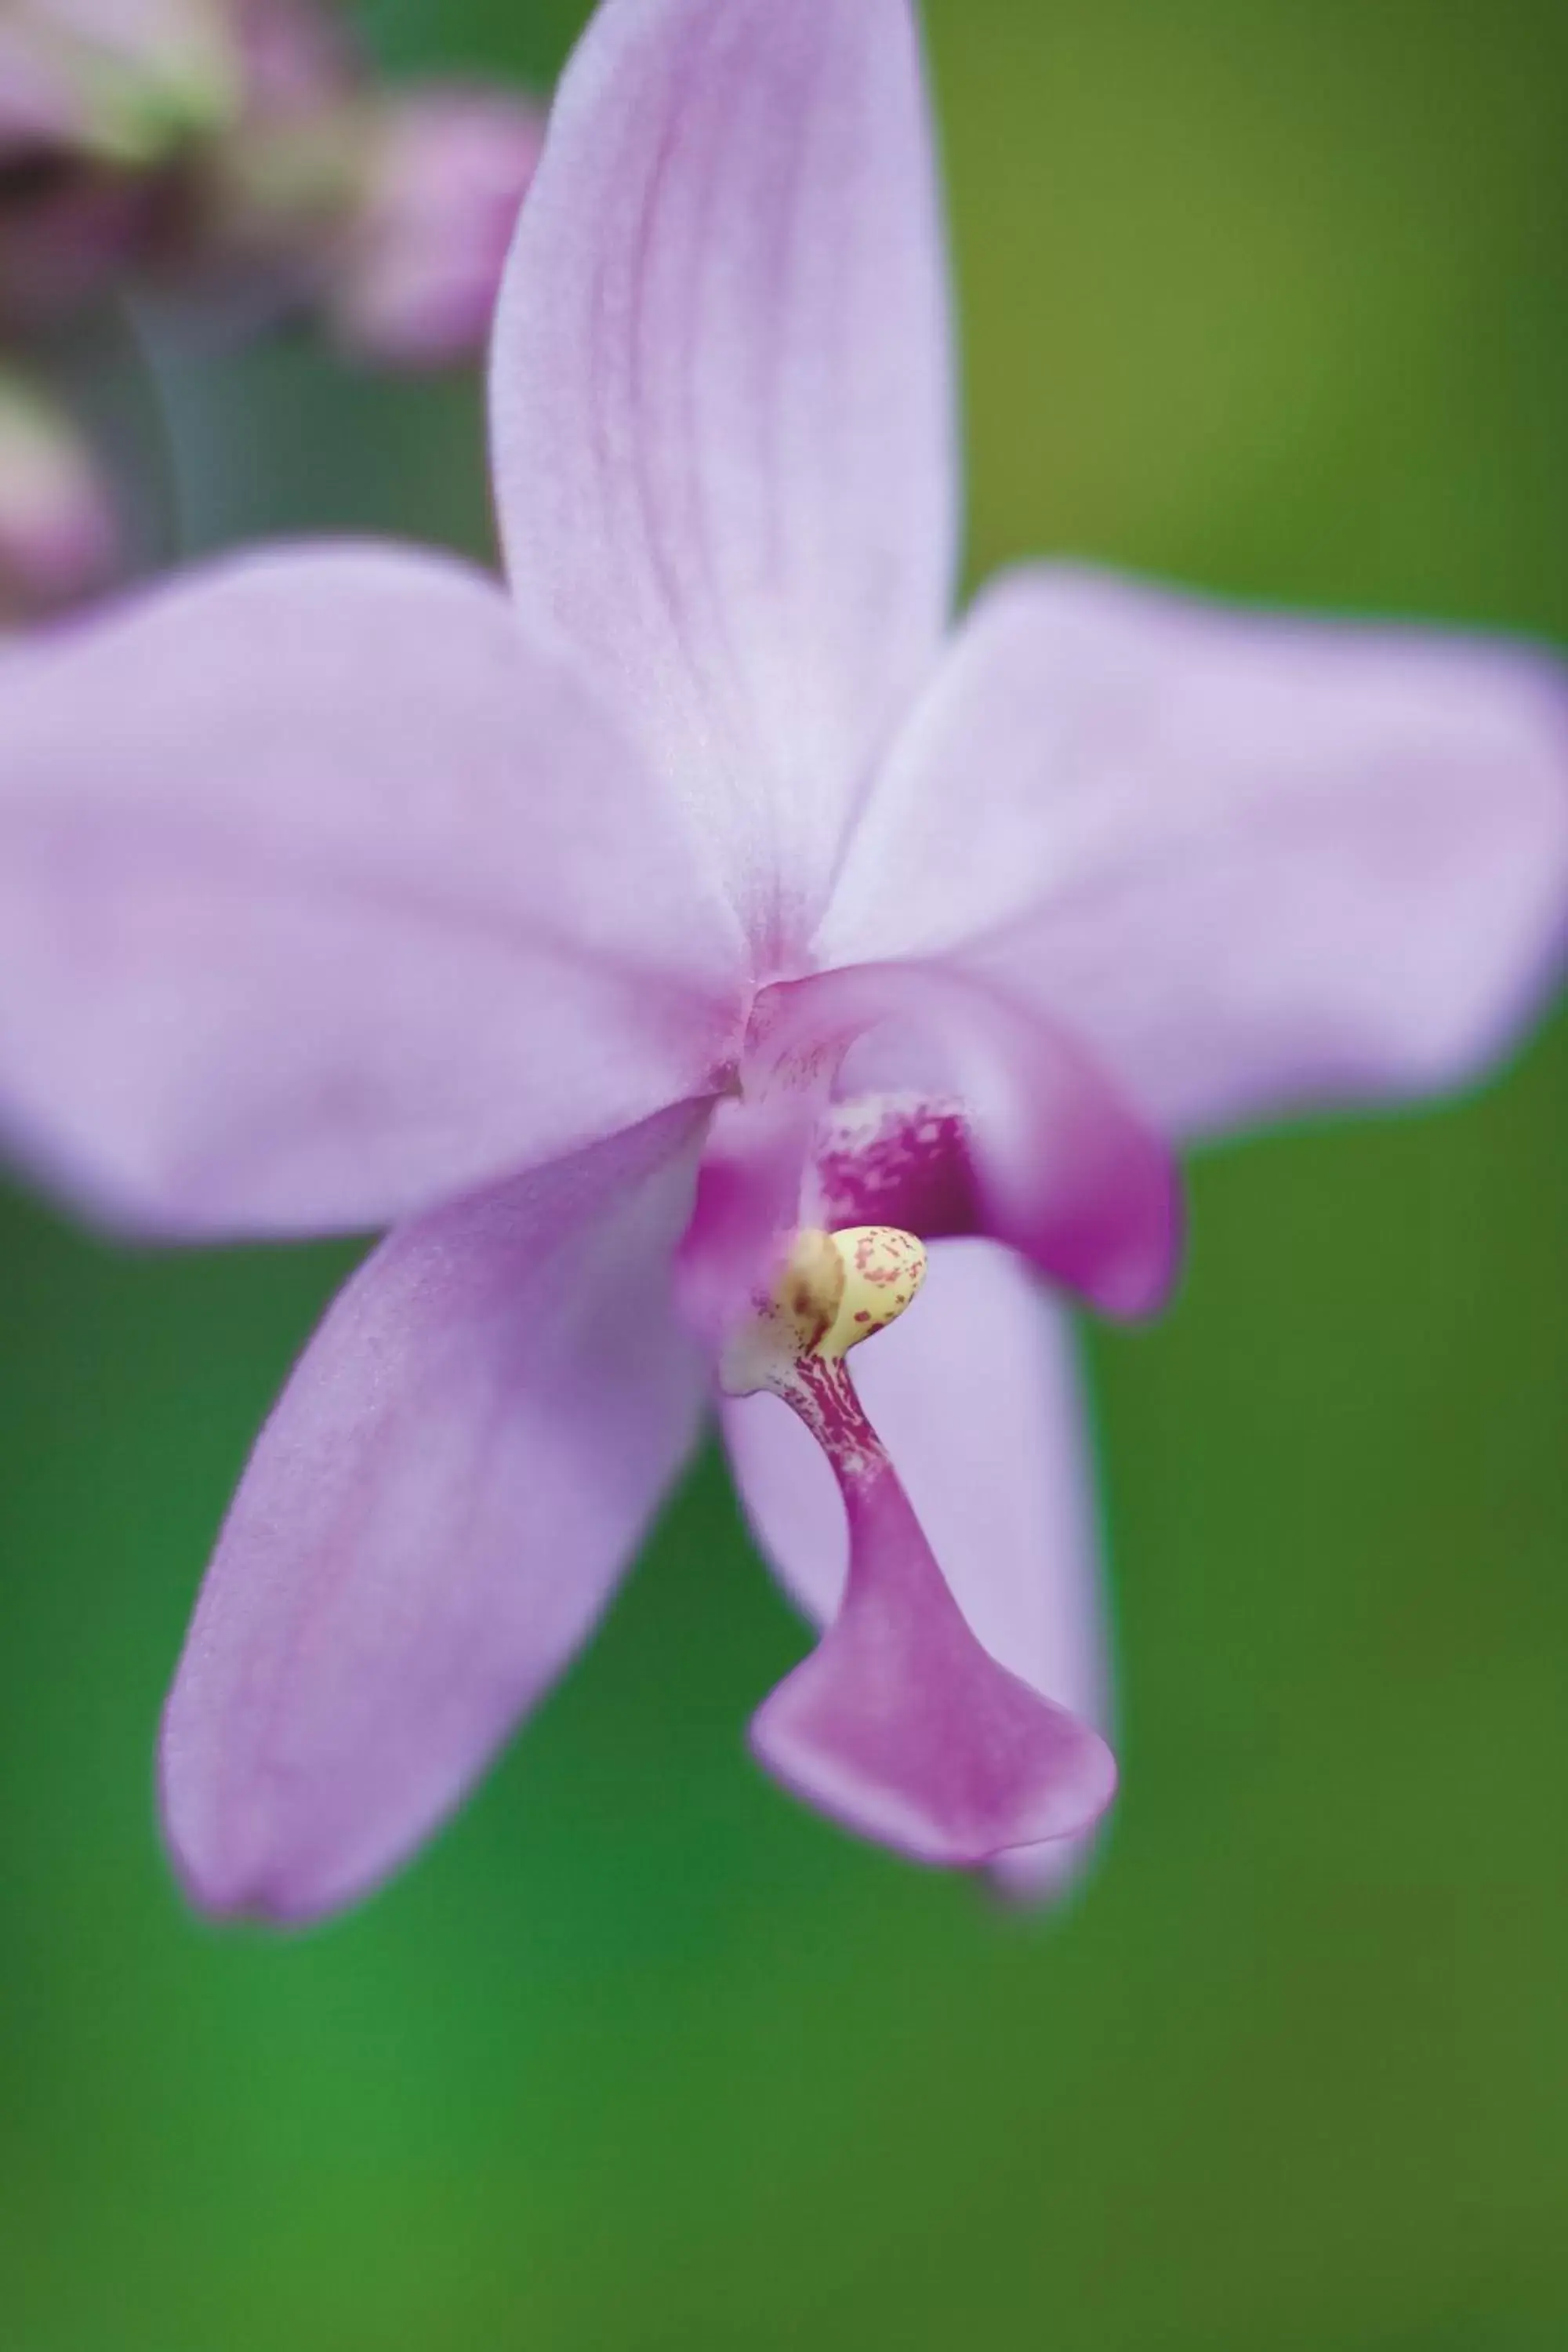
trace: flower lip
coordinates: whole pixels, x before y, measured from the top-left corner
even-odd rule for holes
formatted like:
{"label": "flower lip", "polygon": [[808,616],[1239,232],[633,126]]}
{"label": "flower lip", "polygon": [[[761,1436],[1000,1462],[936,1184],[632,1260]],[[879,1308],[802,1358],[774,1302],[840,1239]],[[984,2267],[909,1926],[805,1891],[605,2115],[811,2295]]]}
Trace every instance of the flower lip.
{"label": "flower lip", "polygon": [[956,1602],[886,1451],[850,1381],[847,1352],[899,1318],[912,1301],[927,1271],[924,1244],[895,1227],[798,1232],[773,1286],[721,1360],[721,1384],[736,1395],[768,1390],[786,1402],[832,1466],[848,1522],[851,1559],[842,1607],[818,1647],[766,1700],[751,1727],[752,1751],[776,1779],[849,1827],[933,1865],[976,1866],[1002,1852],[1079,1834],[1100,1814],[1115,1787],[1115,1762],[1094,1729],[1007,1672],[983,1648]]}

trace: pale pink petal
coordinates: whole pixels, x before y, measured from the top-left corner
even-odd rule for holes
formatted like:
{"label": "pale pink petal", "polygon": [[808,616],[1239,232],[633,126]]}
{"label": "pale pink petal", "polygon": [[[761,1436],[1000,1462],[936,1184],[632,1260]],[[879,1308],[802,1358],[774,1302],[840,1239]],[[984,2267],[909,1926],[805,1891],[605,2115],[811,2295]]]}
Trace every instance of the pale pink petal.
{"label": "pale pink petal", "polygon": [[402,1230],[374,1255],[332,1307],[261,1437],[208,1572],[165,1719],[161,1769],[165,1829],[184,1884],[204,1909],[289,1921],[309,1919],[361,1895],[431,1832],[584,1639],[693,1440],[703,1398],[704,1370],[669,1310],[669,1253],[689,1208],[703,1115],[684,1106],[577,1156]]}
{"label": "pale pink petal", "polygon": [[109,1217],[183,1233],[279,1232],[377,1224],[623,1126],[705,1086],[736,1024],[739,940],[656,812],[637,758],[559,655],[525,637],[500,589],[453,563],[383,551],[285,552],[221,568],[0,658],[0,1126],[41,1170]]}
{"label": "pale pink petal", "polygon": [[1174,1130],[1201,1132],[1284,1109],[1450,1085],[1504,1050],[1559,970],[1568,932],[1568,702],[1560,668],[1525,648],[1408,630],[1286,620],[1064,569],[1016,575],[984,599],[893,757],[857,835],[817,951],[826,959],[954,951],[1021,990],[1091,1048],[1150,1115]]}
{"label": "pale pink petal", "polygon": [[[934,1248],[925,1286],[910,1312],[855,1353],[855,1384],[901,1479],[942,1572],[971,1628],[994,1660],[1079,1717],[1109,1733],[1111,1715],[1105,1618],[1095,1530],[1090,1458],[1067,1318],[1011,1255],[980,1242],[955,1242]],[[848,1555],[845,1512],[823,1452],[776,1397],[763,1395],[725,1402],[723,1428],[746,1510],[760,1544],[799,1605],[816,1623],[828,1623],[839,1607]],[[1009,1885],[1045,1892],[1082,1853],[1079,1841],[1062,1841],[998,1863]]]}
{"label": "pale pink petal", "polygon": [[908,0],[606,0],[563,81],[503,289],[491,375],[498,487],[511,577],[525,608],[549,613],[613,680],[744,914],[760,964],[774,971],[798,950],[820,908],[849,814],[884,734],[933,657],[951,593],[955,488],[943,273],[928,121]]}

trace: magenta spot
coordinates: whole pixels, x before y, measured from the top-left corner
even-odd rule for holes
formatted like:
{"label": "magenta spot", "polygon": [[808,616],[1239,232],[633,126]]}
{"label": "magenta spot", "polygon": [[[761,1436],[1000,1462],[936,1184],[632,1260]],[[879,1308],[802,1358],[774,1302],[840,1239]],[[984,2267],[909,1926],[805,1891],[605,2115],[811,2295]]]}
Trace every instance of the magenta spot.
{"label": "magenta spot", "polygon": [[[963,1119],[957,1108],[918,1098],[868,1097],[837,1107],[820,1138],[816,1168],[827,1224],[838,1227],[879,1223],[931,1240],[976,1231],[980,1223]],[[884,1246],[908,1249],[887,1235]]]}

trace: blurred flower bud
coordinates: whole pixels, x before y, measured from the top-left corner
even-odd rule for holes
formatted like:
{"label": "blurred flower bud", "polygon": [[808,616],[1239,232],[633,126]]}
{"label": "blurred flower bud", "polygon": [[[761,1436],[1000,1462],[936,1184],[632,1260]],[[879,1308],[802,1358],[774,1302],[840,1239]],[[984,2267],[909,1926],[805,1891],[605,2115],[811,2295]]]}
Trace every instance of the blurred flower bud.
{"label": "blurred flower bud", "polygon": [[16,24],[0,23],[0,163],[41,147],[68,144],[75,137],[79,110],[76,95],[68,78],[58,70],[58,61],[39,52]]}
{"label": "blurred flower bud", "polygon": [[542,108],[481,89],[434,88],[391,99],[374,112],[367,152],[367,173],[359,208],[347,226],[324,302],[344,347],[377,363],[408,367],[437,366],[470,358],[485,345],[511,234],[542,144],[544,116]]}
{"label": "blurred flower bud", "polygon": [[110,492],[89,446],[68,415],[13,371],[0,372],[0,623],[45,614],[107,584],[118,567],[123,549]]}
{"label": "blurred flower bud", "polygon": [[163,194],[155,173],[192,141],[215,131],[238,102],[237,52],[223,0],[9,0],[0,28],[0,326],[14,332],[54,326],[96,298],[144,240]]}
{"label": "blurred flower bud", "polygon": [[88,160],[134,170],[158,162],[192,136],[211,131],[234,111],[239,98],[239,58],[233,24],[224,0],[9,0],[0,35],[0,146],[43,145]]}

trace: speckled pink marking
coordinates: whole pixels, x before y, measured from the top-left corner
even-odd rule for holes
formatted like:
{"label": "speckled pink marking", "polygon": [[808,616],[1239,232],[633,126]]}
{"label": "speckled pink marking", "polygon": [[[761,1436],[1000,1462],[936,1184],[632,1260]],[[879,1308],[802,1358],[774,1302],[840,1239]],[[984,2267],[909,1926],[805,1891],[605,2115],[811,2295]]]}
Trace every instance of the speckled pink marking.
{"label": "speckled pink marking", "polygon": [[912,1096],[878,1095],[832,1105],[819,1124],[815,1163],[818,1221],[831,1227],[875,1223],[901,1228],[932,1240],[973,1233],[978,1229],[978,1210],[963,1114],[956,1103]]}

